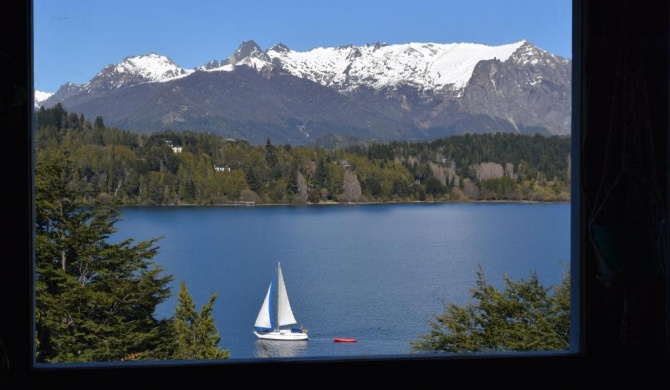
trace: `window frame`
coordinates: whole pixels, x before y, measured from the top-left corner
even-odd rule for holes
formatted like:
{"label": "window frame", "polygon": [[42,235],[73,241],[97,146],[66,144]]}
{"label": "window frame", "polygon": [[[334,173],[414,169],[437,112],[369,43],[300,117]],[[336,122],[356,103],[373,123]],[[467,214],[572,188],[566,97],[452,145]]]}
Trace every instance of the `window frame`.
{"label": "window frame", "polygon": [[[32,263],[34,258],[33,225],[34,217],[32,131],[32,73],[32,0],[12,4],[13,10],[3,13],[2,36],[19,38],[3,40],[0,55],[3,69],[1,118],[9,138],[4,149],[25,154],[18,157],[12,153],[2,153],[5,172],[16,175],[3,198],[10,209],[19,208],[2,237],[7,256],[0,261],[0,332],[9,363],[9,372],[0,379],[0,385],[46,385],[80,383],[128,386],[139,376],[146,376],[154,385],[171,387],[176,384],[209,386],[224,381],[228,384],[259,382],[278,376],[284,378],[297,375],[296,384],[313,383],[321,376],[332,385],[353,383],[354,378],[364,376],[378,383],[408,383],[397,381],[404,379],[417,386],[430,385],[439,381],[477,387],[536,387],[529,377],[541,378],[554,386],[572,386],[596,378],[601,385],[633,383],[640,386],[668,380],[654,363],[668,363],[668,295],[667,280],[655,291],[661,296],[645,305],[645,314],[658,320],[658,325],[647,324],[646,329],[659,339],[659,345],[646,344],[632,349],[618,344],[620,297],[617,292],[603,287],[597,282],[593,255],[587,236],[588,194],[582,184],[586,168],[598,170],[597,147],[598,122],[602,117],[597,99],[608,88],[598,81],[597,71],[609,63],[597,58],[615,45],[609,18],[595,16],[599,12],[622,4],[628,0],[613,0],[599,6],[597,0],[573,0],[573,102],[571,232],[572,323],[571,350],[565,353],[526,353],[482,356],[478,355],[322,359],[314,360],[266,360],[217,362],[135,362],[111,367],[105,364],[80,366],[54,365],[47,368],[35,366],[33,310],[34,292]],[[665,68],[653,67],[658,73],[660,95],[654,96],[668,107],[668,6],[664,0],[652,0],[632,10],[651,17],[661,33],[651,36],[649,51],[659,54]],[[662,112],[656,117],[667,116],[658,122],[663,130],[658,137],[664,189],[668,181],[668,115]],[[623,371],[632,363],[637,367],[635,371]],[[654,15],[652,9],[657,5],[660,15]],[[611,363],[602,370],[602,362]],[[489,374],[504,372],[504,376]]]}

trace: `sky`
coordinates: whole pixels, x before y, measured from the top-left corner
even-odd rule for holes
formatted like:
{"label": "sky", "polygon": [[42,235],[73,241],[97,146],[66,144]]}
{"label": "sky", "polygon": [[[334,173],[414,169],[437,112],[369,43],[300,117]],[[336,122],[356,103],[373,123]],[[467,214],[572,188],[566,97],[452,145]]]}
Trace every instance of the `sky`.
{"label": "sky", "polygon": [[242,42],[253,40],[264,50],[280,42],[295,51],[307,51],[316,47],[332,47],[383,42],[388,44],[421,43],[476,43],[495,46],[527,40],[542,49],[565,58],[572,58],[572,0],[566,0],[269,0],[242,1],[223,0],[33,0],[34,86],[37,91],[55,92],[66,82],[85,84],[107,65],[120,63],[126,57],[154,53],[168,57],[181,68],[192,69],[213,60],[222,60],[230,56]]}

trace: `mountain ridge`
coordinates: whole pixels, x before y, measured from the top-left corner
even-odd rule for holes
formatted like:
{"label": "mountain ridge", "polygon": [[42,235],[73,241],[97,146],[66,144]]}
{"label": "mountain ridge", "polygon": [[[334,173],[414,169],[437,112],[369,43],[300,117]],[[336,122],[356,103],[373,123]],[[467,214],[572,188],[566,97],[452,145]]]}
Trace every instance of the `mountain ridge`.
{"label": "mountain ridge", "polygon": [[169,58],[155,53],[126,57],[120,64],[106,66],[86,84],[67,83],[41,103],[48,108],[60,102],[68,111],[81,112],[88,117],[102,116],[106,124],[138,132],[185,129],[218,133],[229,138],[240,138],[258,144],[271,137],[278,143],[307,144],[328,134],[367,137],[383,140],[396,139],[418,140],[470,132],[538,132],[550,135],[568,135],[570,131],[570,105],[571,60],[551,54],[524,41],[498,46],[464,43],[447,44],[415,43],[392,45],[377,43],[362,46],[320,47],[298,53],[279,43],[264,51],[253,41],[245,41],[228,57],[222,60],[214,60],[193,69],[181,68]]}

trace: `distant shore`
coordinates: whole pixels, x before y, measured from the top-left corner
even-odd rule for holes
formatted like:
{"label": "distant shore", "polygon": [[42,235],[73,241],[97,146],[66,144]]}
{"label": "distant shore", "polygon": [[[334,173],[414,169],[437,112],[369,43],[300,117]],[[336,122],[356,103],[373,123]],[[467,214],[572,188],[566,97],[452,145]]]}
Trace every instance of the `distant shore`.
{"label": "distant shore", "polygon": [[346,206],[369,205],[381,205],[394,204],[398,205],[405,204],[453,204],[476,203],[498,203],[521,204],[537,204],[560,203],[570,203],[572,200],[552,200],[544,201],[522,200],[470,200],[466,201],[423,201],[401,202],[342,202],[328,201],[316,203],[266,203],[244,202],[223,203],[209,204],[182,203],[178,204],[131,204],[123,205],[123,207],[257,207],[280,206]]}

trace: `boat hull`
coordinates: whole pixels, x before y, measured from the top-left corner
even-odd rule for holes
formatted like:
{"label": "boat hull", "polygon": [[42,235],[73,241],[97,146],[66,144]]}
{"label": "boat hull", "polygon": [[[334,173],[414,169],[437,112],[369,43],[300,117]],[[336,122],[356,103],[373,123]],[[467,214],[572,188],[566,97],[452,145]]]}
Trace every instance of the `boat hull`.
{"label": "boat hull", "polygon": [[259,339],[274,340],[285,340],[289,341],[300,340],[308,340],[308,334],[305,332],[296,332],[289,330],[277,330],[269,332],[262,333],[255,331],[253,332]]}
{"label": "boat hull", "polygon": [[355,343],[357,339],[353,338],[348,338],[336,337],[335,339],[334,337],[334,342],[343,343]]}

